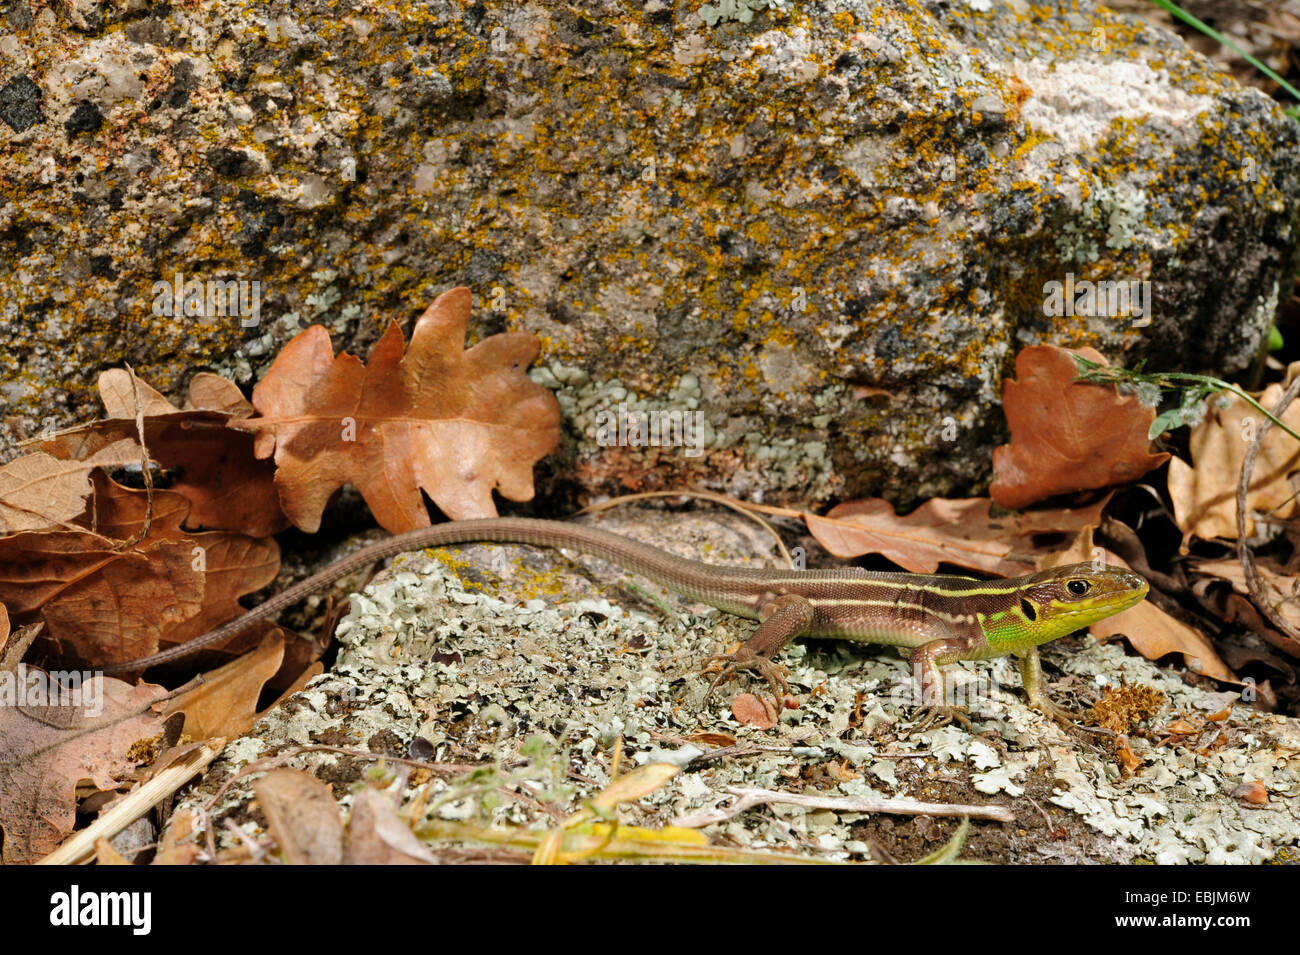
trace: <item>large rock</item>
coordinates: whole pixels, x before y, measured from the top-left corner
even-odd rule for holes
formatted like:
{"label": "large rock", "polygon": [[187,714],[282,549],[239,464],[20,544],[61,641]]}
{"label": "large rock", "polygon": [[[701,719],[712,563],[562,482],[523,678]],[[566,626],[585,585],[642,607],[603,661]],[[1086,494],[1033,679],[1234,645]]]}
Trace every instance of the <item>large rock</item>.
{"label": "large rock", "polygon": [[[989,448],[1000,439],[999,382],[1019,347],[1052,339],[1166,367],[1237,372],[1252,361],[1293,263],[1300,162],[1295,124],[1264,96],[1218,74],[1174,37],[1087,3],[739,0],[577,4],[378,0],[354,11],[318,1],[160,6],[83,1],[39,9],[11,5],[0,41],[0,255],[0,320],[6,404],[25,426],[94,413],[89,387],[100,368],[126,361],[173,395],[201,367],[250,383],[301,322],[322,321],[362,354],[389,316],[411,319],[446,286],[469,283],[482,296],[477,335],[515,326],[538,332],[545,345],[539,378],[559,391],[572,436],[562,468],[591,489],[698,481],[744,494],[787,492],[814,500],[884,489],[901,499],[973,488],[988,477]],[[619,407],[702,412],[699,452],[597,447],[597,429]],[[185,278],[261,282],[258,313],[214,319],[158,314],[155,284]],[[1151,283],[1130,314],[1081,314],[1052,292],[1088,281]]]}

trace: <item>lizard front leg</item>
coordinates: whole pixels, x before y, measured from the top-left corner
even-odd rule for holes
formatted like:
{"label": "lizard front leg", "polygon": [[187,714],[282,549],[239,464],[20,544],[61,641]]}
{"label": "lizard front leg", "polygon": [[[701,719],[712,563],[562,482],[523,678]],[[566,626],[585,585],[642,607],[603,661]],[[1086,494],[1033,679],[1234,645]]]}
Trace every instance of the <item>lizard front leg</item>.
{"label": "lizard front leg", "polygon": [[735,653],[714,655],[706,662],[703,669],[706,673],[716,666],[721,668],[710,686],[706,699],[721,682],[744,670],[751,671],[764,678],[773,692],[779,713],[782,695],[790,689],[785,678],[788,671],[771,659],[777,653],[792,639],[810,627],[814,618],[814,606],[804,596],[785,594],[762,607],[760,627]]}
{"label": "lizard front leg", "polygon": [[1067,726],[1083,718],[1082,714],[1058,706],[1049,700],[1046,694],[1039,653],[1037,647],[1031,647],[1019,656],[1019,668],[1023,686],[1030,704],[1048,717]]}

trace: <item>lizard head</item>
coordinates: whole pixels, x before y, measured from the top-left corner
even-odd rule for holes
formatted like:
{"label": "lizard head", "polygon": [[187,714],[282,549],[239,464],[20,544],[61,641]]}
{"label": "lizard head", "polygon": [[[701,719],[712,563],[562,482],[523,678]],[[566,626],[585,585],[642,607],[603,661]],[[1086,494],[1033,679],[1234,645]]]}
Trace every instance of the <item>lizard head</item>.
{"label": "lizard head", "polygon": [[1033,633],[1036,643],[1044,643],[1085,627],[1135,605],[1144,599],[1150,589],[1147,581],[1139,575],[1123,567],[1088,563],[1079,563],[1045,570],[1024,578],[1018,594],[1019,605],[1015,610],[1022,619],[1024,628]]}

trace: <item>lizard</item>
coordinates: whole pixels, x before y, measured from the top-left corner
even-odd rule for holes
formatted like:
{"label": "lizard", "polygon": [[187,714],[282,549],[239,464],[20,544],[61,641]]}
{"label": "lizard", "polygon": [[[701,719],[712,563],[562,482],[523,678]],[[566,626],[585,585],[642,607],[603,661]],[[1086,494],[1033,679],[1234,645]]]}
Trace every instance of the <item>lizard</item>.
{"label": "lizard", "polygon": [[704,669],[719,671],[713,683],[747,670],[766,680],[774,693],[787,692],[786,670],[772,659],[793,637],[810,635],[906,648],[927,710],[950,719],[964,716],[934,702],[942,699],[942,666],[956,661],[987,659],[1008,654],[1017,655],[1022,683],[1032,706],[1063,722],[1075,715],[1054,705],[1046,696],[1038,647],[1137,604],[1148,594],[1148,581],[1124,567],[1082,562],[992,582],[964,576],[869,571],[859,568],[788,570],[714,565],[684,558],[608,531],[560,521],[508,517],[447,522],[394,535],[344,557],[210,632],[147,657],[99,668],[106,674],[129,672],[176,660],[225,640],[345,576],[378,561],[406,551],[470,542],[511,543],[572,550],[596,556],[681,594],[735,615],[760,621],[755,633],[735,651],[711,657]]}

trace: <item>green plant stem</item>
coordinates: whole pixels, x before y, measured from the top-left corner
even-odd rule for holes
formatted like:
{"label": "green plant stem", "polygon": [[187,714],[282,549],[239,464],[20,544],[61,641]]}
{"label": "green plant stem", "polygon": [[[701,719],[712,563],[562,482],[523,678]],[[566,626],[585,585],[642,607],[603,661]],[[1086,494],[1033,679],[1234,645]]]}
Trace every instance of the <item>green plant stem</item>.
{"label": "green plant stem", "polygon": [[[1156,4],[1174,16],[1218,42],[1232,49],[1253,66],[1282,87],[1285,91],[1300,101],[1300,92],[1272,69],[1207,24],[1180,8],[1170,0],[1151,0]],[[1292,107],[1286,111],[1294,117],[1296,108]]]}
{"label": "green plant stem", "polygon": [[1193,373],[1173,372],[1164,372],[1156,374],[1145,374],[1096,363],[1075,354],[1076,367],[1082,372],[1078,380],[1094,383],[1147,382],[1168,391],[1164,383],[1175,381],[1187,381],[1219,391],[1226,391],[1242,399],[1278,427],[1299,442],[1300,435],[1262,406],[1255,399],[1232,384],[1221,379]]}
{"label": "green plant stem", "polygon": [[1189,373],[1174,373],[1162,373],[1160,377],[1176,380],[1189,380],[1211,385],[1218,389],[1236,395],[1257,410],[1274,424],[1299,442],[1300,436],[1283,422],[1272,414],[1246,393],[1227,382],[1216,378]]}

